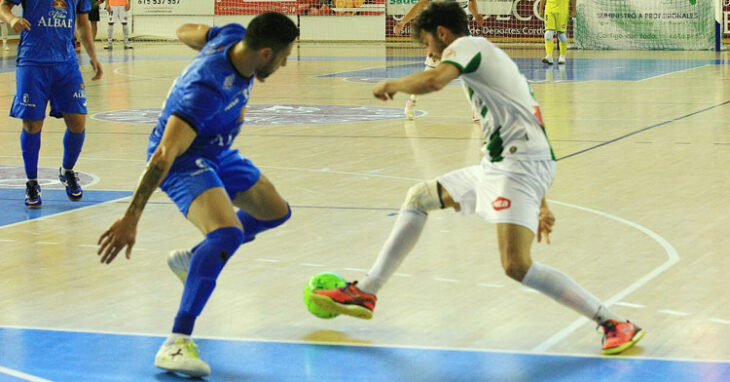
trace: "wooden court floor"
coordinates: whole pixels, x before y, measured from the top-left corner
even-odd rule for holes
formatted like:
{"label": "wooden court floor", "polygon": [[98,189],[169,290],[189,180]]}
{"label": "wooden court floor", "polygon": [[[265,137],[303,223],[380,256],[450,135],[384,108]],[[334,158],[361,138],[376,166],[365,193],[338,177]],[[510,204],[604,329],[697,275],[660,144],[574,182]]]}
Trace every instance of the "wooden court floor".
{"label": "wooden court floor", "polygon": [[[260,123],[245,126],[234,146],[256,163],[293,207],[292,221],[241,247],[220,277],[217,289],[195,327],[201,337],[373,345],[389,345],[591,356],[600,354],[600,333],[577,314],[507,278],[500,267],[494,227],[475,217],[462,217],[448,210],[431,214],[420,242],[379,296],[376,314],[370,322],[341,317],[326,322],[309,315],[301,302],[301,291],[309,276],[327,269],[357,280],[370,267],[388,234],[406,191],[414,183],[480,161],[481,139],[459,85],[421,98],[417,107],[427,113],[412,122],[372,107],[402,109],[406,95],[386,104],[372,97],[373,81],[381,75],[420,70],[422,49],[377,45],[302,45],[296,48],[287,66],[255,87],[249,105],[267,105],[254,115]],[[528,72],[558,160],[557,176],[548,196],[557,219],[551,245],[535,244],[534,259],[563,270],[647,331],[645,339],[625,357],[730,362],[730,234],[730,124],[730,69],[727,52],[570,52],[566,69],[546,68],[537,62],[541,47],[507,47],[507,51]],[[19,197],[2,196],[2,214],[20,217],[0,227],[0,302],[0,327],[164,334],[170,329],[182,289],[165,264],[167,251],[195,245],[202,238],[163,193],[156,193],[144,213],[132,259],[100,266],[94,248],[98,237],[125,209],[129,198],[110,197],[97,204],[37,217],[26,215],[17,191],[23,164],[19,144],[20,121],[7,117],[16,87],[12,58],[6,55],[0,67],[0,152],[0,185]],[[106,73],[100,82],[90,82],[89,67],[84,67],[89,111],[86,142],[76,169],[90,176],[89,191],[132,191],[143,168],[150,124],[95,119],[98,113],[160,108],[171,83],[194,53],[181,45],[138,45],[132,53],[100,51]],[[60,165],[64,127],[59,120],[47,119],[39,166],[52,170]],[[353,106],[332,121],[324,105]],[[375,114],[391,115],[381,120],[358,120]],[[46,200],[44,208],[66,202]]]}

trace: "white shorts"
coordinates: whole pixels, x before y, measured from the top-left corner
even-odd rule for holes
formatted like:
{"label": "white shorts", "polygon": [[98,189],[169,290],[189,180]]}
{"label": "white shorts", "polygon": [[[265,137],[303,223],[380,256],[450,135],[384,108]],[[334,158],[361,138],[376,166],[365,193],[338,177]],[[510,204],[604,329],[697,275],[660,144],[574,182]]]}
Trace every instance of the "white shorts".
{"label": "white shorts", "polygon": [[456,170],[441,176],[436,179],[461,207],[461,213],[465,215],[476,214],[491,223],[510,223],[524,226],[537,234],[539,212],[542,199],[550,186],[555,175],[556,163],[550,160],[536,161],[506,159],[494,163],[484,160],[481,164]]}
{"label": "white shorts", "polygon": [[128,16],[127,11],[125,6],[110,6],[109,19],[108,24],[114,24],[115,20],[117,20],[125,25],[128,21]]}

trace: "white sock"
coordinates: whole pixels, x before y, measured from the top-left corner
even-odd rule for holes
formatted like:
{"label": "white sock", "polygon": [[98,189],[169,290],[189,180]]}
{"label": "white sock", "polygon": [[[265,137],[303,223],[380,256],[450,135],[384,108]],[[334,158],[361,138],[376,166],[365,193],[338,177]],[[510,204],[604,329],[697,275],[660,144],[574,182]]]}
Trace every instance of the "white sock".
{"label": "white sock", "polygon": [[418,96],[413,94],[411,95],[410,96],[411,101],[416,102],[418,98]]}
{"label": "white sock", "polygon": [[561,304],[566,306],[599,323],[612,319],[622,322],[626,321],[625,319],[608,308],[597,298],[581,286],[569,276],[559,270],[537,262],[533,262],[522,282],[522,284],[538,291],[554,299]]}
{"label": "white sock", "polygon": [[358,287],[363,291],[369,293],[376,294],[379,290],[392,275],[406,256],[412,249],[415,245],[422,231],[426,221],[427,216],[424,212],[408,209],[402,209],[399,214],[394,226],[375,263],[362,281],[358,283]]}
{"label": "white sock", "polygon": [[124,42],[125,46],[129,45],[129,29],[128,24],[124,23],[121,25],[123,26]]}
{"label": "white sock", "polygon": [[170,345],[174,344],[177,340],[179,338],[183,338],[185,342],[186,341],[191,340],[191,336],[189,335],[182,334],[178,333],[171,333],[164,343],[164,345]]}
{"label": "white sock", "polygon": [[108,41],[109,45],[112,45],[113,39],[113,30],[114,32],[113,24],[108,24]]}

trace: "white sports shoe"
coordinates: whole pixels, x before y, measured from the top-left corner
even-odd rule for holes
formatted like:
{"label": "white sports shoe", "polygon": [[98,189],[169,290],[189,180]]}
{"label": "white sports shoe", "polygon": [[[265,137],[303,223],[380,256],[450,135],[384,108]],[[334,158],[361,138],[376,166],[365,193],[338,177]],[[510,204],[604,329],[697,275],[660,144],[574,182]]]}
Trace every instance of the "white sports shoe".
{"label": "white sports shoe", "polygon": [[7,44],[3,44],[3,50],[8,51],[9,51],[10,48],[9,47]]}
{"label": "white sports shoe", "polygon": [[188,249],[178,250],[171,252],[168,256],[167,262],[169,267],[176,276],[185,284],[186,278],[188,272],[190,261],[192,256],[192,252]]}
{"label": "white sports shoe", "polygon": [[197,345],[191,340],[186,340],[182,338],[178,338],[175,343],[168,345],[163,344],[158,351],[155,357],[154,366],[168,371],[186,374],[192,377],[203,377],[210,374],[210,369],[209,365],[200,359],[197,349]]}
{"label": "white sports shoe", "polygon": [[565,64],[566,62],[566,58],[565,56],[561,54],[559,57],[558,62],[558,64]]}
{"label": "white sports shoe", "polygon": [[407,120],[413,120],[415,119],[416,109],[416,101],[409,97],[405,106],[404,110],[405,116]]}
{"label": "white sports shoe", "polygon": [[553,65],[554,61],[553,62],[553,57],[551,56],[546,55],[542,60],[542,62],[549,65]]}

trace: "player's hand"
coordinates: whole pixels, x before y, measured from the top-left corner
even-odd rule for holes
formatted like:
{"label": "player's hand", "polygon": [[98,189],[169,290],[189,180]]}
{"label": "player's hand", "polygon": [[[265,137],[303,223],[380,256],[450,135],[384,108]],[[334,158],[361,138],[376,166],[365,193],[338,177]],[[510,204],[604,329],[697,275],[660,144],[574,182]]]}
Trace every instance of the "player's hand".
{"label": "player's hand", "polygon": [[125,7],[125,10],[128,11],[130,10],[131,5],[128,1]]}
{"label": "player's hand", "polygon": [[382,81],[377,84],[376,85],[373,90],[373,95],[377,98],[383,100],[383,101],[392,100],[396,92],[394,91],[389,91],[388,88],[390,81],[386,80],[387,81]]}
{"label": "player's hand", "polygon": [[538,232],[537,239],[538,243],[542,241],[542,237],[544,236],[546,243],[550,245],[550,240],[549,235],[552,231],[553,226],[555,222],[555,217],[547,206],[543,206],[540,210]]}
{"label": "player's hand", "polygon": [[126,247],[126,258],[130,260],[132,248],[135,243],[136,231],[136,220],[125,216],[113,223],[107,231],[103,233],[99,239],[98,243],[100,247],[97,253],[101,258],[101,263],[110,264],[115,258],[120,251]]}
{"label": "player's hand", "polygon": [[93,78],[92,77],[92,81],[96,81],[102,78],[103,72],[101,64],[95,59],[91,59],[90,62],[95,74]]}
{"label": "player's hand", "polygon": [[15,17],[10,21],[10,25],[13,30],[18,33],[25,29],[30,31],[30,23],[24,18],[19,17]]}
{"label": "player's hand", "polygon": [[483,25],[485,21],[481,14],[477,13],[474,15],[474,19],[478,26],[482,26]]}
{"label": "player's hand", "polygon": [[404,27],[404,25],[399,22],[397,23],[396,23],[393,30],[395,35],[398,36],[400,36]]}

